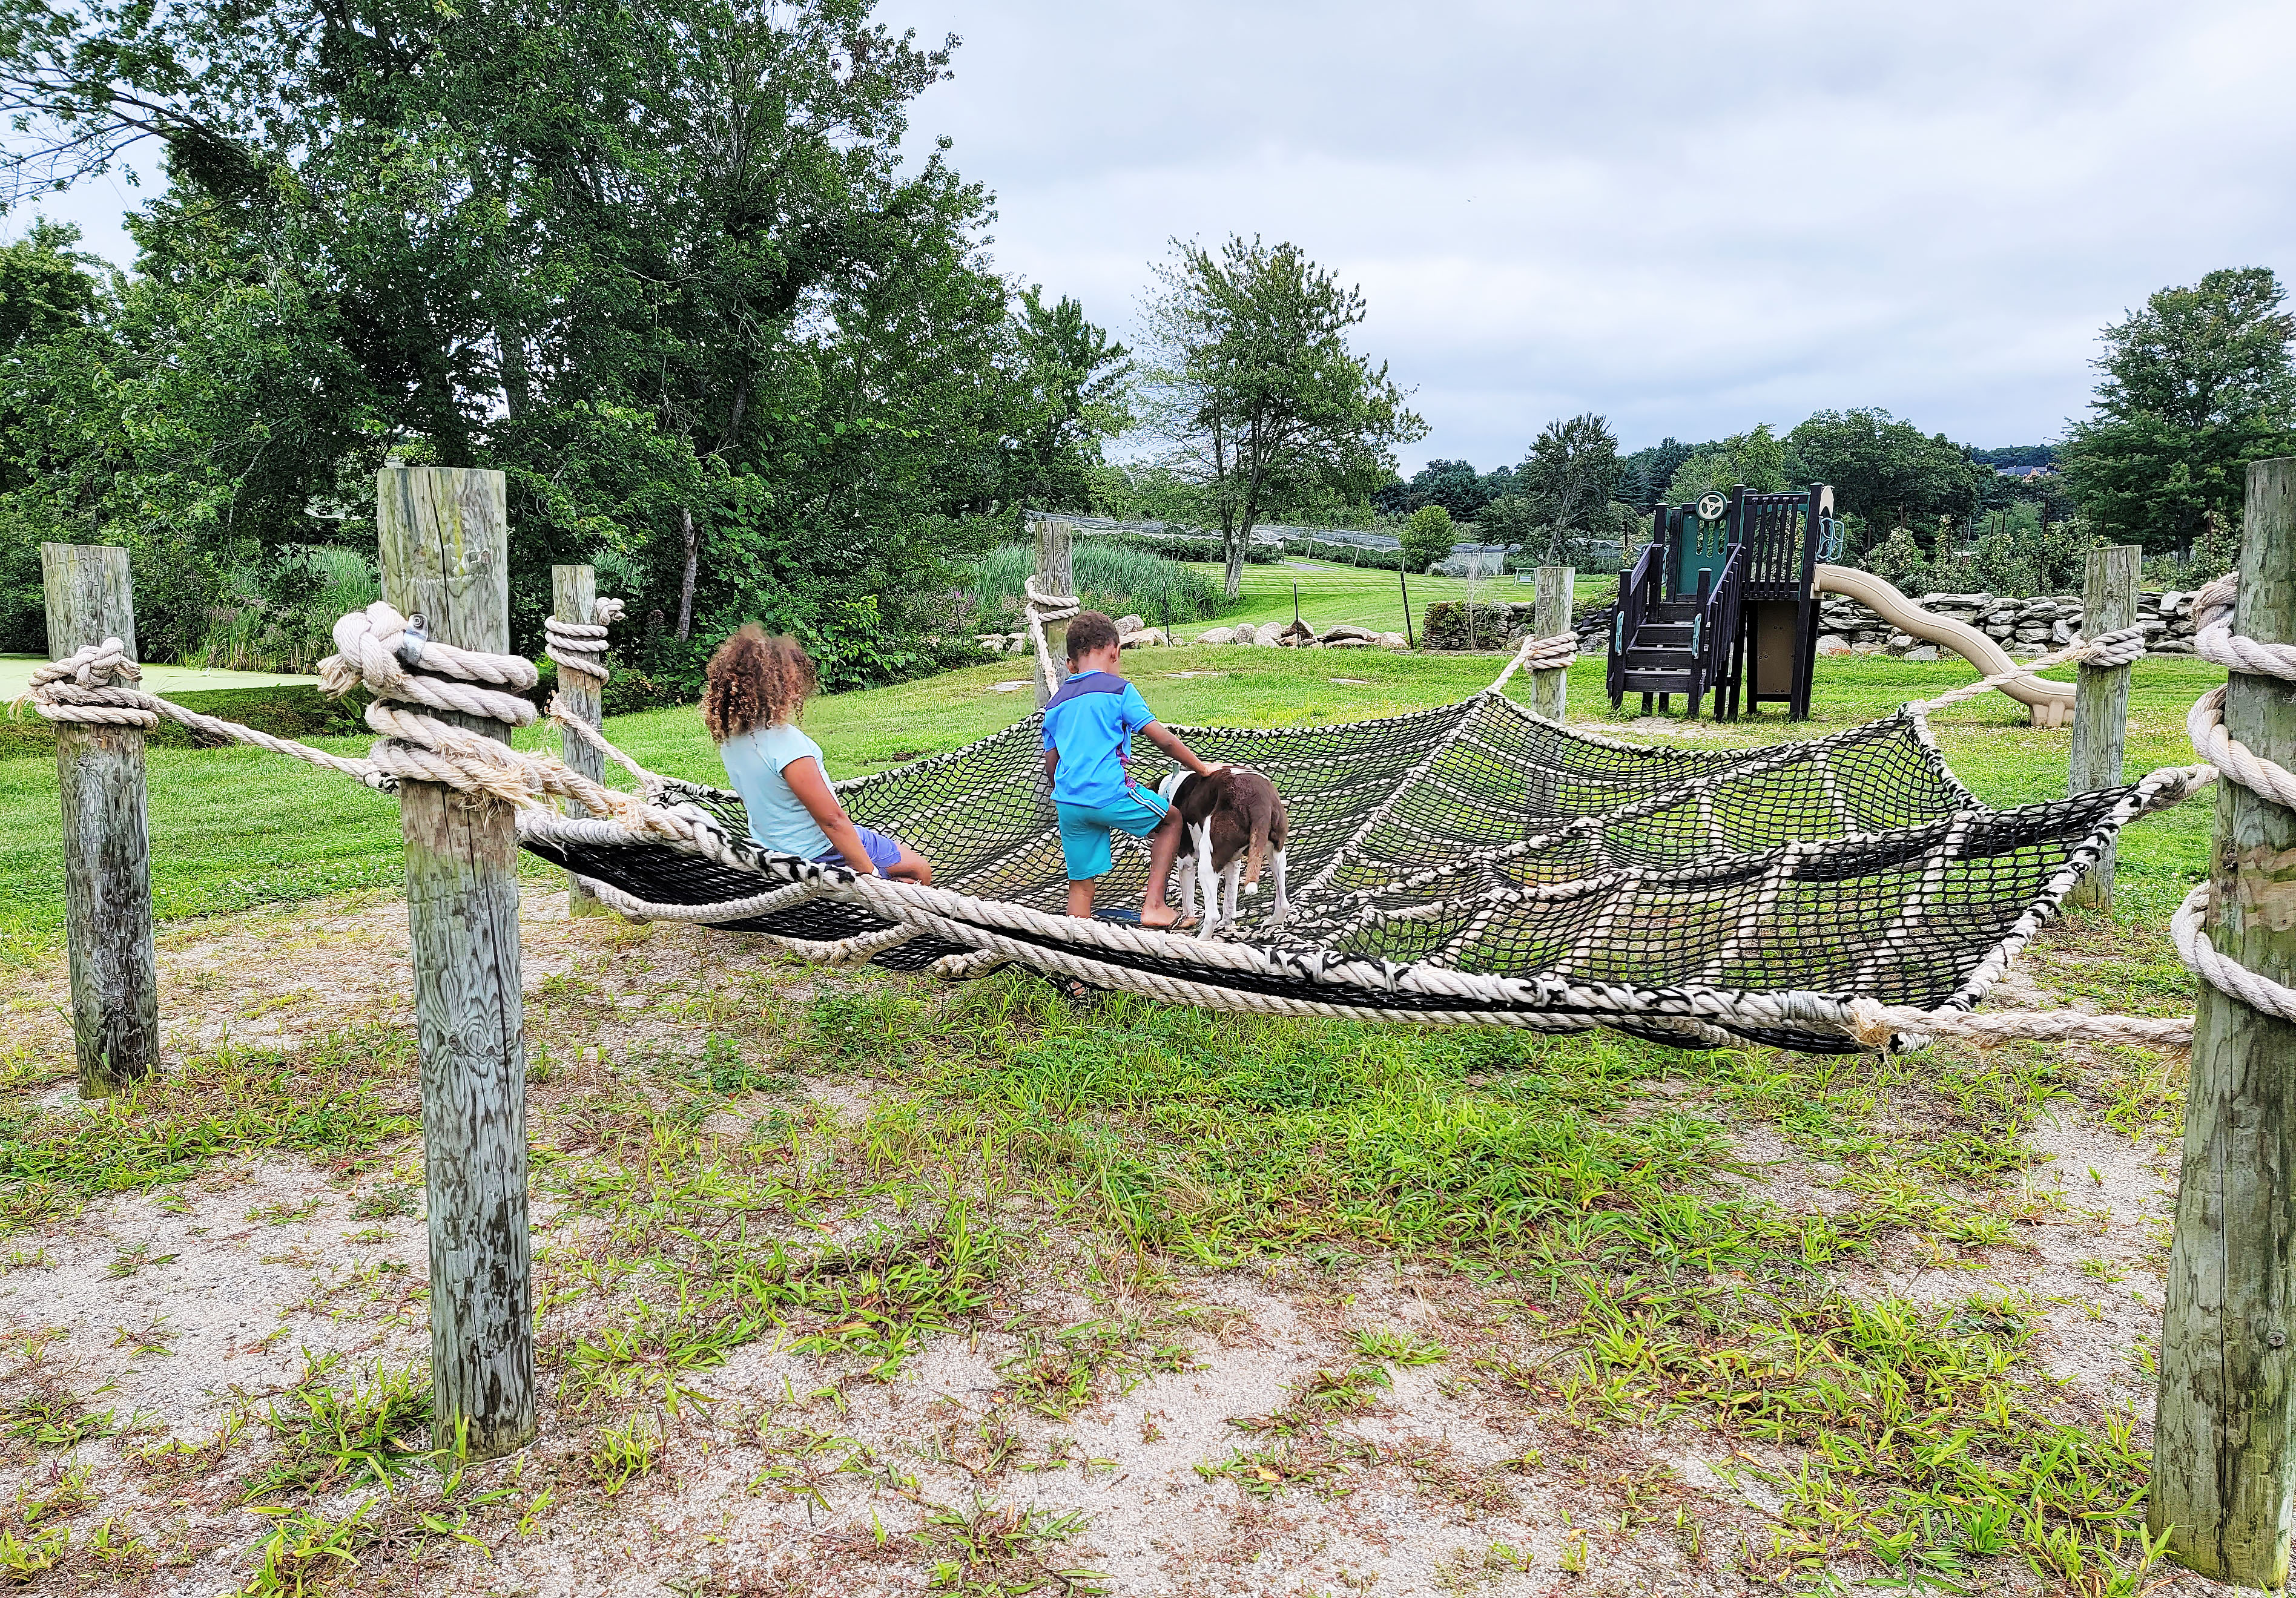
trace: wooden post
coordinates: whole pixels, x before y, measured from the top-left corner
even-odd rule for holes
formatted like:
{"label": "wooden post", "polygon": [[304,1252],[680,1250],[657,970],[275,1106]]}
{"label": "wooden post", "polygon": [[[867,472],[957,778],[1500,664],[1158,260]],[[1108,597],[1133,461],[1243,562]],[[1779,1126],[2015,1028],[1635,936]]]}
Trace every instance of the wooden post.
{"label": "wooden post", "polygon": [[[1540,638],[1572,633],[1571,609],[1575,570],[1565,566],[1542,566],[1537,569],[1532,635]],[[1534,713],[1560,723],[1564,717],[1568,676],[1568,668],[1531,672],[1530,708]]]}
{"label": "wooden post", "polygon": [[[437,784],[408,782],[400,790],[421,1074],[430,1250],[434,1436],[445,1446],[463,1433],[472,1457],[493,1457],[524,1446],[536,1432],[516,834],[509,805]],[[504,476],[496,471],[424,467],[385,469],[377,474],[382,594],[402,614],[423,617],[430,639],[472,650],[507,653],[510,640]],[[501,723],[468,718],[472,730],[501,737]]]}
{"label": "wooden post", "polygon": [[[2291,1493],[2296,1479],[2290,1430],[2296,1380],[2296,1227],[2287,1224],[2296,1196],[2295,1025],[2253,1012],[2203,980],[2199,989],[2178,1198],[2167,1277],[2149,1526],[2184,1565],[2220,1580],[2277,1591],[2289,1577]],[[2218,784],[2210,908],[2202,935],[2248,969],[2284,984],[2296,984],[2296,813],[2227,780]],[[2296,458],[2249,465],[2235,629],[2260,642],[2296,643]],[[2265,758],[2296,767],[2296,684],[2233,672],[2224,716],[2227,733]]]}
{"label": "wooden post", "polygon": [[[1077,594],[1072,555],[1072,523],[1066,518],[1038,514],[1032,518],[1036,552],[1036,575],[1039,589],[1055,594],[1069,595]],[[1066,678],[1065,623],[1051,623],[1045,627],[1054,692]],[[1035,689],[1037,705],[1042,709],[1051,695],[1040,675]]]}
{"label": "wooden post", "polygon": [[[2085,663],[2079,671],[2070,750],[2070,792],[2076,795],[2120,784],[2131,667],[2102,668]],[[2091,638],[2136,624],[2142,550],[2136,546],[2113,546],[2088,551],[2085,566],[2083,635]],[[2110,910],[2116,855],[2110,844],[2068,897],[2073,906]]]}
{"label": "wooden post", "polygon": [[[590,565],[553,565],[554,618],[561,622],[592,625],[596,594],[594,570]],[[567,711],[595,728],[603,723],[603,696],[592,678],[561,669],[557,692]],[[561,732],[562,757],[566,765],[593,780],[603,783],[603,754],[584,739]],[[569,916],[604,915],[609,910],[571,873],[568,873]],[[587,815],[586,807],[569,799],[563,807],[568,815]]]}
{"label": "wooden post", "polygon": [[[67,934],[73,1029],[81,1097],[101,1098],[157,1070],[160,1054],[146,811],[145,733],[143,728],[58,722],[54,726],[64,844]],[[129,660],[136,656],[128,551],[121,547],[43,544],[41,553],[50,659],[118,636]]]}

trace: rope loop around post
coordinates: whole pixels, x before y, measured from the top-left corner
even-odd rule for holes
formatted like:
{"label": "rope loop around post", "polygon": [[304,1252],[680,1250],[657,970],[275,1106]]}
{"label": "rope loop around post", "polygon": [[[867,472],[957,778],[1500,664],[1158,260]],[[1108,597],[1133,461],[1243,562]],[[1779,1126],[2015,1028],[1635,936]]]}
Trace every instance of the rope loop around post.
{"label": "rope loop around post", "polygon": [[1906,708],[1923,716],[1987,693],[2013,681],[2064,665],[2082,664],[2109,668],[2131,665],[2146,655],[2144,631],[2140,626],[2110,631],[2093,639],[2077,638],[2057,651],[1956,688],[1930,700],[1909,703]]}
{"label": "rope loop around post", "polygon": [[1534,671],[1566,669],[1577,660],[1578,650],[1577,635],[1568,633],[1543,637],[1526,637],[1513,656],[1485,692],[1498,693],[1518,670],[1527,668]]}
{"label": "rope loop around post", "polygon": [[600,689],[611,679],[605,659],[609,650],[610,624],[622,619],[626,611],[623,600],[600,597],[594,603],[590,623],[565,622],[554,616],[545,618],[545,658],[556,664],[562,672],[588,678]]}
{"label": "rope loop around post", "polygon": [[1052,594],[1040,589],[1033,574],[1024,577],[1024,612],[1044,692],[1048,695],[1059,689],[1059,676],[1054,663],[1052,660],[1046,624],[1071,619],[1082,609],[1079,596]]}

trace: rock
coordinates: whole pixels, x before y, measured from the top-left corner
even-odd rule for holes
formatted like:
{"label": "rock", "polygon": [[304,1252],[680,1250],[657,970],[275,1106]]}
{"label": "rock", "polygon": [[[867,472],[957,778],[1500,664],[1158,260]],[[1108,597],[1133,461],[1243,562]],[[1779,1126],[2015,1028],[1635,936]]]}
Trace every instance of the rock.
{"label": "rock", "polygon": [[1389,649],[1400,650],[1410,648],[1409,642],[1405,634],[1398,632],[1383,632],[1379,635],[1377,641],[1382,647]]}
{"label": "rock", "polygon": [[1240,623],[1233,630],[1233,642],[1242,644],[1251,644],[1256,641],[1254,625],[1248,623]]}
{"label": "rock", "polygon": [[2076,633],[2075,624],[2061,618],[2052,625],[2049,635],[2049,640],[2053,644],[2061,646],[2070,643]]}
{"label": "rock", "polygon": [[1824,635],[1819,637],[1815,647],[1816,654],[1823,656],[1846,655],[1852,652],[1853,646],[1848,639],[1833,635]]}
{"label": "rock", "polygon": [[1001,633],[974,635],[976,643],[984,649],[1001,651],[1006,647],[1006,635]]}
{"label": "rock", "polygon": [[1937,646],[1924,644],[1904,651],[1902,659],[1911,661],[1933,661],[1939,659]]}
{"label": "rock", "polygon": [[1252,640],[1255,645],[1260,647],[1275,647],[1286,645],[1290,642],[1285,635],[1272,627],[1262,627]]}
{"label": "rock", "polygon": [[1144,618],[1136,614],[1129,614],[1115,619],[1116,629],[1120,636],[1142,631],[1146,625]]}
{"label": "rock", "polygon": [[1344,637],[1369,641],[1374,640],[1377,635],[1373,630],[1349,624],[1335,624],[1323,634],[1325,642],[1332,642]]}
{"label": "rock", "polygon": [[1886,643],[1887,649],[1893,653],[1898,653],[1914,646],[1915,641],[1910,635],[1901,632],[1897,632],[1890,635]]}
{"label": "rock", "polygon": [[2036,621],[2019,625],[2014,630],[2013,636],[2018,643],[2041,643],[2048,637],[2048,627]]}
{"label": "rock", "polygon": [[1378,647],[1377,641],[1370,636],[1326,637],[1323,642],[1324,647],[1352,649]]}
{"label": "rock", "polygon": [[1216,627],[1198,635],[1197,642],[1205,644],[1229,644],[1238,641],[1238,629],[1234,627]]}
{"label": "rock", "polygon": [[1119,648],[1126,649],[1164,646],[1164,637],[1160,630],[1144,628],[1119,637]]}

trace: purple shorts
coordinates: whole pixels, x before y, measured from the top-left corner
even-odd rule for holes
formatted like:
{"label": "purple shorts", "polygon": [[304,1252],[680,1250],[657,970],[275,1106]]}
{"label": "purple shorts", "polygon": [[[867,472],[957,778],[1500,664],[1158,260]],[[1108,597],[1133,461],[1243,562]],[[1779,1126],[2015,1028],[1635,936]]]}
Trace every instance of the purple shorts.
{"label": "purple shorts", "polygon": [[[900,858],[901,846],[898,841],[871,828],[856,824],[856,831],[873,866],[881,872],[890,872]],[[832,864],[846,864],[840,852],[833,848],[815,857],[817,862]]]}

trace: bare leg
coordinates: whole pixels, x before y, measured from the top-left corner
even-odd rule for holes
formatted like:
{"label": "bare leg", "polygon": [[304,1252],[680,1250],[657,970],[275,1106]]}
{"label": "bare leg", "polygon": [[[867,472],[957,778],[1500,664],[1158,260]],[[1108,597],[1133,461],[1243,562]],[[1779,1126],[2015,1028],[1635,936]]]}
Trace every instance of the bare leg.
{"label": "bare leg", "polygon": [[1088,879],[1081,881],[1070,880],[1068,884],[1067,897],[1067,913],[1070,917],[1087,918],[1092,916],[1096,881]]}
{"label": "bare leg", "polygon": [[1180,917],[1167,902],[1168,877],[1185,832],[1182,818],[1176,810],[1169,812],[1150,836],[1150,871],[1141,914],[1141,925],[1154,928],[1171,927]]}

